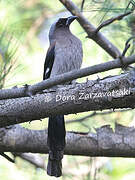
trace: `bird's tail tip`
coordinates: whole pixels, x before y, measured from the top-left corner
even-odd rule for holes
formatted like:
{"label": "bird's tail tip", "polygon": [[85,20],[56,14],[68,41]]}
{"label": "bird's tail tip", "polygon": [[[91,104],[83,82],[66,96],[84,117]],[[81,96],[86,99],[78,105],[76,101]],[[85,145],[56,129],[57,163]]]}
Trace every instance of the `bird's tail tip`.
{"label": "bird's tail tip", "polygon": [[60,177],[62,174],[62,163],[60,159],[60,161],[54,160],[50,160],[49,158],[47,168],[47,174],[51,176]]}

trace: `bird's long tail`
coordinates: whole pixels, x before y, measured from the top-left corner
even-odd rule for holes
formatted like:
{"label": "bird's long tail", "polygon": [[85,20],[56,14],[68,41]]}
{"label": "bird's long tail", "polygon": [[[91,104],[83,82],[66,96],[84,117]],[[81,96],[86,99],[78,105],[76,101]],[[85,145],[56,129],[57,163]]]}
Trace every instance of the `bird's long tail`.
{"label": "bird's long tail", "polygon": [[48,137],[47,141],[49,148],[49,155],[47,169],[47,174],[51,176],[60,177],[62,174],[62,160],[64,152],[65,142],[65,135],[66,133],[65,128],[64,115],[56,115],[58,116],[53,116],[49,117],[48,132]]}

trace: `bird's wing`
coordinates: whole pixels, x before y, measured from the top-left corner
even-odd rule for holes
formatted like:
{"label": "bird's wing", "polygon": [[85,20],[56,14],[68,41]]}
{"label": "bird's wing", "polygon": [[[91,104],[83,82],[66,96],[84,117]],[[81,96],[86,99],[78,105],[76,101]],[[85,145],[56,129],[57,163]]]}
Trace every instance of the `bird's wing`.
{"label": "bird's wing", "polygon": [[48,79],[50,76],[52,68],[54,63],[55,53],[55,46],[56,42],[52,43],[52,45],[50,45],[49,49],[48,49],[45,61],[44,68],[43,80]]}

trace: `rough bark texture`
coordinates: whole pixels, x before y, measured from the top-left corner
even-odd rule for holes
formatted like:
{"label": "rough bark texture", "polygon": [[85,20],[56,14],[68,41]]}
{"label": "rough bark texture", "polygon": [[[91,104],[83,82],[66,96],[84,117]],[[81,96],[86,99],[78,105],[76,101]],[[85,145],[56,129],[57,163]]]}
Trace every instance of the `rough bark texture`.
{"label": "rough bark texture", "polygon": [[[96,129],[96,133],[87,133],[71,132],[67,132],[66,139],[67,144],[66,142],[65,154],[70,155],[94,156],[98,156],[119,157],[135,157],[135,128],[133,127],[126,127],[116,124],[115,131],[114,131],[109,127],[111,126],[104,126],[100,128]],[[15,125],[5,128],[1,128],[0,131],[0,149],[1,151],[18,152],[22,152],[43,153],[48,153],[47,142],[47,131],[43,130],[29,130],[24,128],[19,125]]]}
{"label": "rough bark texture", "polygon": [[42,92],[42,90],[53,87],[56,85],[60,84],[64,84],[66,82],[71,81],[78,78],[86,77],[86,76],[109,70],[118,68],[122,68],[124,66],[122,65],[127,66],[133,63],[135,63],[135,55],[134,55],[127,57],[123,57],[121,61],[120,57],[112,61],[110,61],[92,66],[86,68],[78,69],[80,70],[75,70],[55,76],[55,77],[47,79],[44,81],[42,81],[33,85],[25,85],[25,86],[20,88],[14,87],[11,89],[0,89],[0,100],[5,99],[17,98],[22,97],[28,97],[33,95],[37,93],[38,92]]}
{"label": "rough bark texture", "polygon": [[[129,72],[118,76],[110,77],[100,80],[89,81],[85,83],[67,86],[64,86],[47,91],[42,94],[38,94],[34,96],[28,97],[19,98],[3,100],[0,100],[0,127],[4,127],[4,126],[26,122],[43,118],[47,117],[51,115],[62,114],[69,114],[88,111],[98,110],[122,108],[135,108],[135,71]],[[60,101],[60,97],[62,98]]]}

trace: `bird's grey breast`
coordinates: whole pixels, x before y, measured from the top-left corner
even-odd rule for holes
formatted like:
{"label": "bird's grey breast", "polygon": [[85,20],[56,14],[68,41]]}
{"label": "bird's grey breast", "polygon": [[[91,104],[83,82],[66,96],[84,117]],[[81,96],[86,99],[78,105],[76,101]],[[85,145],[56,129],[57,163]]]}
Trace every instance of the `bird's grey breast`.
{"label": "bird's grey breast", "polygon": [[82,61],[83,56],[82,45],[81,41],[76,37],[73,34],[69,33],[70,34],[65,34],[62,36],[56,38],[55,53],[55,58],[52,70],[51,75],[52,76],[60,74],[71,71],[71,70],[78,69],[81,67]]}

